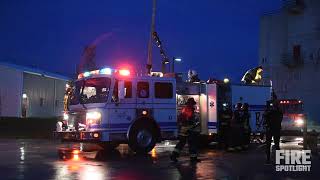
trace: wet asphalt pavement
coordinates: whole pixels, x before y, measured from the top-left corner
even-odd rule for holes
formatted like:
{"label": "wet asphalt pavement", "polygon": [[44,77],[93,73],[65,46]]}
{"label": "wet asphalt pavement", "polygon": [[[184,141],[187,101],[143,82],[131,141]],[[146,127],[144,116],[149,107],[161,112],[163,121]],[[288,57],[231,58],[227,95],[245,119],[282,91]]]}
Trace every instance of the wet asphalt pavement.
{"label": "wet asphalt pavement", "polygon": [[[263,145],[252,145],[251,150],[244,152],[230,153],[219,150],[214,147],[203,149],[200,154],[200,158],[202,162],[195,165],[190,164],[187,153],[183,153],[178,163],[175,164],[170,162],[169,155],[174,146],[167,143],[159,144],[148,156],[139,156],[132,153],[126,145],[120,145],[116,150],[112,151],[99,153],[96,159],[84,159],[63,161],[58,158],[57,152],[59,148],[75,146],[79,144],[65,144],[49,140],[26,140],[0,139],[0,179],[86,179],[94,180],[107,179],[160,179],[164,180],[179,179],[219,179],[223,180],[236,179],[256,179],[260,180],[267,179],[319,179],[320,171],[320,162],[319,157],[312,157],[312,163],[311,172],[300,172],[292,173],[276,172],[274,165],[264,165],[264,150]],[[283,144],[282,149],[302,148],[296,144]]]}

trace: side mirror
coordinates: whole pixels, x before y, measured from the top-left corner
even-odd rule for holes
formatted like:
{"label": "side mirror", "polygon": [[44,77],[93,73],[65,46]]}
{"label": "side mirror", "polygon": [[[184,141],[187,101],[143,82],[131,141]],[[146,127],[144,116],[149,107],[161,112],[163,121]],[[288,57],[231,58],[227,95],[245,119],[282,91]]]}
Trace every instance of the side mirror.
{"label": "side mirror", "polygon": [[121,100],[125,98],[125,92],[124,81],[119,81],[118,84],[118,94],[119,100]]}

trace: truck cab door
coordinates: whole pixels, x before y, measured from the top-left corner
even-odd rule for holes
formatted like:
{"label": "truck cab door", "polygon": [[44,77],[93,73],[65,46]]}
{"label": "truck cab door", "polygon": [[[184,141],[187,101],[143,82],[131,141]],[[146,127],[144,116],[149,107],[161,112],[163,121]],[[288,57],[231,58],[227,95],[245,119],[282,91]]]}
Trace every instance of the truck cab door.
{"label": "truck cab door", "polygon": [[153,116],[154,118],[161,127],[162,130],[169,131],[176,130],[177,128],[177,118],[176,97],[176,86],[175,81],[171,80],[164,80],[158,79],[160,80],[156,80],[152,81],[152,85],[154,89],[153,91],[154,95],[153,112]]}
{"label": "truck cab door", "polygon": [[133,83],[134,83],[132,79],[127,79],[129,80],[115,80],[114,86],[113,87],[113,91],[111,99],[111,102],[109,106],[109,113],[110,125],[109,127],[114,129],[127,131],[127,129],[134,120],[135,118],[135,105],[136,97],[134,93],[134,88]]}

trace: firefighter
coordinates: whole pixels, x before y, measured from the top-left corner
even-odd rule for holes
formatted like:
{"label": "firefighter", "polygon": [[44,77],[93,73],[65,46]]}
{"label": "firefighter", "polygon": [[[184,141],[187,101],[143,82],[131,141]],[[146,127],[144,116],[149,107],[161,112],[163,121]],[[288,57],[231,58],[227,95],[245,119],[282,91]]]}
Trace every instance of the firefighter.
{"label": "firefighter", "polygon": [[229,143],[228,151],[241,150],[242,150],[241,146],[243,141],[242,127],[243,126],[242,117],[242,113],[241,106],[242,108],[242,103],[237,103],[237,104],[233,113],[233,116],[231,122],[231,132],[229,135]]}
{"label": "firefighter", "polygon": [[250,124],[250,118],[251,116],[249,110],[249,105],[248,103],[244,103],[241,108],[242,112],[243,129],[243,147],[244,149],[248,149],[249,148],[250,140],[251,129]]}
{"label": "firefighter", "polygon": [[270,150],[272,139],[273,138],[276,150],[280,150],[280,139],[281,123],[283,118],[283,114],[280,109],[277,102],[276,101],[272,101],[267,103],[267,108],[264,114],[264,123],[266,130],[266,154],[267,158],[266,160],[266,164],[270,164]]}
{"label": "firefighter", "polygon": [[56,124],[56,130],[57,132],[66,131],[68,128],[67,121],[65,120],[59,120]]}
{"label": "firefighter", "polygon": [[62,123],[62,128],[65,132],[68,128],[68,122],[65,120],[63,120]]}
{"label": "firefighter", "polygon": [[183,108],[181,113],[178,118],[179,132],[178,141],[179,139],[179,141],[176,146],[170,157],[170,158],[173,162],[177,162],[177,158],[179,157],[181,151],[187,142],[188,142],[190,157],[191,162],[195,163],[200,161],[197,157],[197,139],[200,132],[199,131],[199,123],[197,120],[195,116],[195,107],[196,103],[194,99],[195,98],[189,98],[186,103],[186,106]]}
{"label": "firefighter", "polygon": [[219,123],[219,142],[222,146],[223,147],[227,149],[229,147],[229,143],[228,139],[230,131],[230,125],[233,114],[233,113],[231,109],[227,104],[223,104],[223,108],[221,113],[221,117]]}
{"label": "firefighter", "polygon": [[63,103],[64,107],[64,111],[69,111],[69,106],[71,94],[73,93],[73,89],[71,85],[69,84],[67,84],[66,87],[66,91],[64,97]]}

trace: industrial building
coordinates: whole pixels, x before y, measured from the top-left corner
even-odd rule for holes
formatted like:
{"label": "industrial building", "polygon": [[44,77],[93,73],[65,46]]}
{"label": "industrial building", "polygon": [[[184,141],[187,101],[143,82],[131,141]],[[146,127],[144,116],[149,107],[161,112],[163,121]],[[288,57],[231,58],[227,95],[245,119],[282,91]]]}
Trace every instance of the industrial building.
{"label": "industrial building", "polygon": [[0,117],[51,117],[60,116],[63,110],[63,101],[66,84],[69,78],[57,74],[46,72],[40,70],[7,63],[1,62],[0,63]]}
{"label": "industrial building", "polygon": [[292,98],[301,99],[304,103],[304,110],[308,117],[309,122],[316,121],[320,122],[320,112],[318,109],[320,106],[320,55],[320,0],[285,0],[282,7],[279,11],[267,13],[261,17],[260,26],[259,64],[263,66],[264,70],[264,74],[263,79],[264,83],[271,83],[278,97],[283,98]]}

